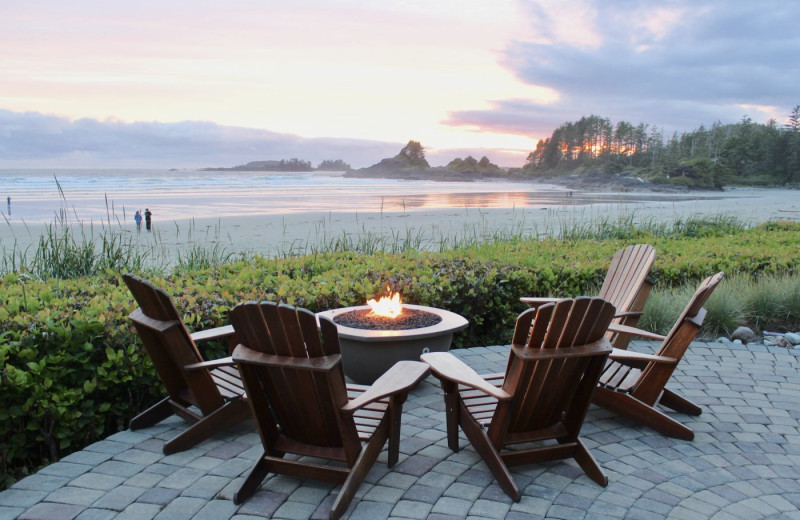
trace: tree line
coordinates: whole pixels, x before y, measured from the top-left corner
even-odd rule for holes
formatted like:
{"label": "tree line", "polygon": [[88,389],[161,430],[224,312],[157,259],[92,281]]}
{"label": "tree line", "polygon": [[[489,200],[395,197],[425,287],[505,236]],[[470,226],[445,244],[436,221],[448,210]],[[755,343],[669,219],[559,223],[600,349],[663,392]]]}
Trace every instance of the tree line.
{"label": "tree line", "polygon": [[783,125],[773,119],[763,124],[754,122],[747,115],[735,124],[714,123],[708,128],[703,125],[693,131],[676,133],[667,140],[658,127],[642,123],[637,125],[624,121],[612,124],[611,119],[593,115],[563,124],[555,129],[549,138],[538,141],[536,149],[528,155],[523,172],[534,175],[550,175],[568,172],[592,172],[615,173],[631,171],[652,181],[696,187],[720,187],[728,184],[751,185],[790,185],[800,183],[800,105],[796,105]]}

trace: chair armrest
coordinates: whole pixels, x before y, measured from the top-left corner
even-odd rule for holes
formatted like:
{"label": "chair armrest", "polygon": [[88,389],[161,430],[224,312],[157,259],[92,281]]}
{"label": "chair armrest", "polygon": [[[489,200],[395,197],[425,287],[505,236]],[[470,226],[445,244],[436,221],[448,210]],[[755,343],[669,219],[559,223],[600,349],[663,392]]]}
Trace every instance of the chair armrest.
{"label": "chair armrest", "polygon": [[556,303],[566,298],[550,297],[521,297],[520,301],[527,304],[530,308],[536,308],[542,305],[549,303]]}
{"label": "chair armrest", "polygon": [[233,325],[228,325],[220,327],[198,331],[190,334],[192,340],[196,343],[220,339],[232,336],[234,333]]}
{"label": "chair armrest", "polygon": [[625,312],[620,312],[616,314],[615,314],[614,318],[618,318],[639,317],[639,318],[643,315],[643,311],[627,311]]}
{"label": "chair armrest", "polygon": [[455,383],[464,385],[487,394],[500,400],[509,400],[512,396],[501,389],[496,387],[485,380],[471,368],[453,355],[447,352],[434,352],[421,355],[421,360],[430,365],[432,371],[437,378],[444,379]]}
{"label": "chair armrest", "polygon": [[516,356],[525,361],[534,361],[571,358],[580,357],[587,357],[603,355],[608,355],[613,351],[610,342],[605,337],[601,339],[589,344],[573,347],[549,348],[528,348],[524,346],[516,345],[512,345],[512,350]]}
{"label": "chair armrest", "polygon": [[640,353],[628,350],[623,350],[614,348],[609,357],[611,360],[622,362],[626,361],[645,362],[643,363],[651,362],[655,362],[667,364],[675,364],[679,361],[676,358]]}
{"label": "chair armrest", "polygon": [[608,330],[614,332],[641,337],[646,339],[650,339],[659,341],[663,341],[667,338],[665,336],[657,334],[641,329],[633,327],[613,323],[609,325]]}
{"label": "chair armrest", "polygon": [[190,364],[183,367],[183,370],[188,371],[206,370],[210,370],[224,366],[234,366],[235,362],[233,361],[232,357],[226,357],[213,360]]}
{"label": "chair armrest", "polygon": [[334,368],[337,364],[341,363],[341,355],[337,354],[312,358],[305,358],[282,356],[267,354],[250,349],[242,344],[236,346],[233,352],[232,358],[235,363],[242,363],[268,367],[283,368],[290,368],[306,370],[311,372],[320,371],[328,371]]}
{"label": "chair armrest", "polygon": [[408,392],[422,379],[427,375],[429,368],[426,364],[414,361],[399,361],[381,376],[364,392],[341,408],[345,412],[351,413],[369,404],[389,396]]}

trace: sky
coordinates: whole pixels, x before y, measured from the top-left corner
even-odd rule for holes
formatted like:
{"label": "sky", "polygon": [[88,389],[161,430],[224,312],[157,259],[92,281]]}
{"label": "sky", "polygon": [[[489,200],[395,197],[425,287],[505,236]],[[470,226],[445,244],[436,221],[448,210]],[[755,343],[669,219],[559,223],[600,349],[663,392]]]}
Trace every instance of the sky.
{"label": "sky", "polygon": [[130,3],[101,0],[0,0],[0,168],[232,166],[256,160],[300,158],[316,164],[324,159],[341,159],[359,168],[396,154],[410,138],[424,144],[430,163],[441,166],[456,157],[485,155],[502,166],[522,166],[528,153],[558,126],[591,114],[659,128],[667,135],[718,122],[734,123],[746,115],[758,122],[783,121],[800,101],[799,32],[800,2],[789,0],[416,0],[227,0],[139,0]]}

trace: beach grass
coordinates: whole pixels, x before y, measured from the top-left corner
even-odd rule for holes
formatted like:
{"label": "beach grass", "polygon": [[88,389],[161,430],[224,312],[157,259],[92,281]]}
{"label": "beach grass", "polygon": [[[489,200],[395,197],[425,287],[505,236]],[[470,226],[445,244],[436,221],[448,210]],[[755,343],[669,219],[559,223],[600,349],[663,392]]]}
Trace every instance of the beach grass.
{"label": "beach grass", "polygon": [[[728,215],[680,218],[665,222],[630,210],[615,217],[582,212],[566,215],[551,211],[542,222],[527,221],[524,212],[517,213],[504,225],[495,225],[479,211],[477,219],[467,219],[459,229],[443,229],[432,223],[427,226],[380,227],[377,232],[362,224],[360,228],[330,233],[329,219],[320,219],[304,239],[285,240],[276,245],[275,257],[289,258],[312,254],[347,253],[371,255],[382,253],[466,251],[478,247],[505,247],[519,241],[538,241],[551,238],[573,241],[590,240],[628,240],[640,237],[661,238],[679,237],[696,238],[745,230],[751,226]],[[53,222],[46,225],[35,243],[22,247],[15,238],[11,244],[0,244],[0,274],[20,271],[39,278],[68,278],[91,275],[107,270],[149,272],[158,274],[226,264],[260,254],[248,249],[235,249],[233,240],[220,221],[202,229],[192,220],[148,233],[131,233],[109,207],[107,218],[98,225],[80,221],[65,208]]]}

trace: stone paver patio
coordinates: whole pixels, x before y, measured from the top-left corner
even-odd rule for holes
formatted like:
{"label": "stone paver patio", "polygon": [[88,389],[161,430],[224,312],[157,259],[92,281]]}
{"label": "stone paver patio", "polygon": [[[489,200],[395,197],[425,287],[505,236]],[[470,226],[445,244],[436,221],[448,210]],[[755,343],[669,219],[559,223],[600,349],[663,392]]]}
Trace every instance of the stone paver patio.
{"label": "stone paver patio", "polygon": [[[385,451],[365,480],[347,514],[352,519],[412,518],[417,519],[663,519],[800,519],[800,352],[755,344],[750,346],[694,342],[669,386],[704,407],[701,417],[678,417],[697,433],[692,443],[668,438],[638,424],[592,407],[581,435],[610,478],[606,489],[589,480],[572,460],[511,468],[524,496],[516,504],[499,489],[486,466],[462,437],[462,451],[453,454],[446,446],[442,395],[437,381],[430,376],[413,391],[404,409],[400,462],[391,470],[385,468]],[[257,435],[249,421],[186,452],[165,456],[161,452],[162,443],[185,425],[173,417],[150,429],[120,432],[37,472],[0,494],[0,520],[231,520],[327,518],[335,486],[281,476],[269,476],[254,497],[239,507],[230,499],[262,449]],[[508,347],[497,346],[453,351],[479,372],[503,371]],[[652,342],[636,342],[631,349],[651,352]]]}

